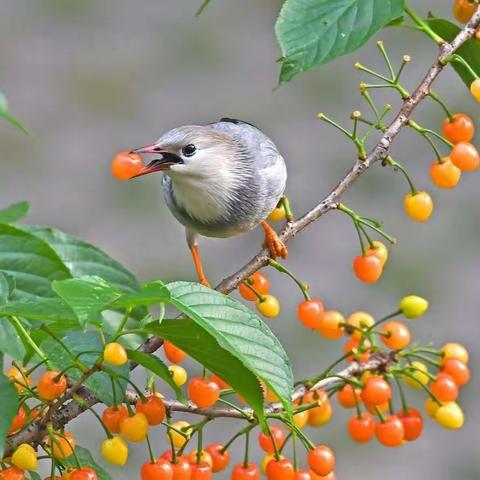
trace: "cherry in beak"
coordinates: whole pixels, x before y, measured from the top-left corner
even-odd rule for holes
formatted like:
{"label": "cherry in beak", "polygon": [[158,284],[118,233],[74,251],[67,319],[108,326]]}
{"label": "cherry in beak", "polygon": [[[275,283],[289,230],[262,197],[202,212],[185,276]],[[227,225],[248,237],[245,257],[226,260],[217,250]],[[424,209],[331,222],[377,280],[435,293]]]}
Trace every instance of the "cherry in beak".
{"label": "cherry in beak", "polygon": [[132,177],[133,178],[160,171],[164,171],[169,169],[173,164],[183,163],[180,157],[173,153],[167,150],[161,148],[153,144],[132,151],[131,153],[141,154],[145,153],[150,154],[160,154],[162,158],[153,160],[148,164],[141,169],[139,173]]}

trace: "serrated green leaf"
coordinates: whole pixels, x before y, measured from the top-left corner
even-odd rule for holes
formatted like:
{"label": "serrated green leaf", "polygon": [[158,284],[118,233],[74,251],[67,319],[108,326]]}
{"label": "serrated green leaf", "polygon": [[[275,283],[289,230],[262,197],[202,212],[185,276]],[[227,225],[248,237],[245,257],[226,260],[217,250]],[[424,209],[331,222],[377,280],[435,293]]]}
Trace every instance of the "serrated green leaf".
{"label": "serrated green leaf", "polygon": [[[101,467],[96,463],[88,449],[78,446],[74,449],[81,466],[86,467],[88,466],[94,469],[96,473],[99,480],[113,480],[113,478]],[[61,461],[69,468],[76,468],[77,466],[73,455]]]}
{"label": "serrated green leaf", "polygon": [[361,47],[379,30],[402,15],[405,0],[286,0],[282,7],[275,28],[277,39],[282,52],[280,83],[285,83],[291,80],[297,74],[327,63],[338,57],[354,51]]}
{"label": "serrated green leaf", "polygon": [[[91,367],[103,350],[103,344],[100,335],[95,331],[72,331],[60,338],[73,355],[83,352],[99,352],[97,353],[89,353],[81,356],[81,360],[87,367]],[[96,372],[84,383],[87,388],[95,394],[99,400],[107,405],[112,405],[114,402],[114,396],[112,390],[112,384],[109,375],[104,372]],[[47,355],[54,368],[61,370],[73,363],[70,355],[54,340],[50,338],[42,342],[42,349]],[[126,386],[126,381],[120,380],[121,390],[118,384],[115,384],[115,388],[117,403],[123,399]],[[128,378],[129,374],[129,368],[127,364],[119,367],[108,367],[113,371],[123,376]],[[67,376],[73,381],[77,381],[81,376],[81,372],[75,368],[68,371]]]}
{"label": "serrated green leaf", "polygon": [[70,273],[58,255],[41,239],[19,227],[0,223],[0,269],[15,278],[16,288],[13,298],[51,297],[55,295],[50,286],[52,281],[65,279],[70,277]]}
{"label": "serrated green leaf", "polygon": [[25,133],[29,134],[27,128],[11,113],[9,109],[7,100],[4,94],[0,91],[0,117],[2,117],[14,126],[18,128]]}
{"label": "serrated green leaf", "polygon": [[0,210],[0,223],[11,223],[16,222],[21,219],[25,217],[28,213],[30,209],[29,202],[23,201],[11,205],[4,209]]}
{"label": "serrated green leaf", "polygon": [[152,305],[156,305],[168,301],[170,297],[170,294],[168,289],[163,282],[158,280],[144,284],[139,291],[131,294],[125,294],[114,302],[112,306],[131,308],[141,305],[147,306]]}
{"label": "serrated green leaf", "polygon": [[[456,54],[463,58],[480,77],[480,42],[475,39],[468,39],[456,52]],[[427,21],[432,30],[448,42],[450,42],[459,34],[462,29],[455,24],[447,20],[438,18],[429,18]],[[466,67],[456,62],[451,62],[452,66],[468,88],[470,88],[470,85],[475,79]]]}
{"label": "serrated green leaf", "polygon": [[26,351],[20,338],[15,329],[11,324],[8,319],[4,317],[0,317],[0,352],[10,355],[13,359],[20,360],[24,358]]}
{"label": "serrated green leaf", "polygon": [[6,436],[13,419],[17,413],[19,406],[18,398],[16,389],[6,376],[0,373],[0,403],[1,407],[0,424],[0,458],[4,457],[3,456]]}
{"label": "serrated green leaf", "polygon": [[24,299],[14,300],[0,306],[0,316],[16,316],[34,320],[40,320],[50,322],[65,322],[69,324],[75,323],[77,319],[74,313],[62,299],[58,298],[44,298],[40,297],[36,299]]}
{"label": "serrated green leaf", "polygon": [[162,379],[173,389],[177,397],[181,402],[185,401],[185,396],[180,388],[175,384],[166,364],[157,357],[152,354],[146,353],[136,350],[127,349],[128,358],[134,362],[142,366]]}
{"label": "serrated green leaf", "polygon": [[94,276],[84,276],[82,277],[52,282],[52,288],[75,313],[81,326],[84,327],[89,321],[92,322],[102,310],[122,295],[121,291],[113,287],[101,278]]}

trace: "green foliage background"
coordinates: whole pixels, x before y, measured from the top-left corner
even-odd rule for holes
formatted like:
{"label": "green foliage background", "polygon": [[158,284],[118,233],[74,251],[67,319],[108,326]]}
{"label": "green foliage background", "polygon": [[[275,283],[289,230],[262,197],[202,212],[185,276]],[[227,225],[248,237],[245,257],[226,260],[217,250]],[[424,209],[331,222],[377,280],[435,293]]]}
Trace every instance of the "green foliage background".
{"label": "green foliage background", "polygon": [[[184,0],[180,9],[175,2],[111,0],[102,1],[18,0],[4,4],[0,24],[1,91],[7,92],[11,108],[33,133],[32,139],[3,124],[0,130],[0,205],[27,198],[34,206],[30,222],[53,225],[102,247],[143,279],[194,280],[193,269],[182,239],[183,232],[164,207],[158,177],[121,185],[109,176],[109,161],[115,151],[148,143],[177,124],[211,121],[222,116],[235,116],[259,125],[276,140],[289,165],[289,191],[295,212],[304,211],[329,191],[353,160],[352,147],[314,118],[319,110],[345,119],[360,103],[356,88],[361,77],[350,67],[356,59],[379,65],[373,45],[315,72],[299,76],[291,83],[273,92],[280,66],[273,61],[280,56],[272,30],[281,2],[270,0],[214,0],[199,20],[192,19],[199,2]],[[343,216],[330,214],[291,244],[289,265],[333,308],[343,310],[368,309],[377,315],[388,312],[402,294],[416,292],[431,299],[431,314],[414,328],[421,340],[456,340],[465,343],[472,352],[473,373],[479,360],[474,347],[478,332],[478,236],[480,232],[477,177],[467,175],[455,192],[434,192],[437,210],[428,226],[413,224],[404,217],[400,202],[406,187],[401,178],[378,167],[358,182],[345,199],[363,213],[382,218],[399,241],[383,280],[373,288],[360,285],[350,273],[350,260],[358,246],[351,225]],[[429,423],[423,440],[398,450],[353,446],[344,433],[345,413],[338,411],[332,424],[318,431],[317,438],[332,444],[339,453],[338,478],[399,479],[403,478],[472,479],[479,476],[476,458],[478,381],[464,391],[462,403],[468,420],[463,431],[451,433]],[[287,280],[274,275],[274,288],[283,300],[283,315],[272,325],[293,361],[297,378],[312,375],[339,353],[339,345],[328,343],[298,328],[292,312],[300,296]],[[240,239],[204,241],[205,259],[211,279],[221,279],[257,251],[259,232]],[[413,54],[408,87],[414,87],[435,55],[435,47],[419,34],[393,29],[381,34],[392,54]],[[393,154],[408,166],[420,185],[430,187],[426,169],[433,159],[428,147],[410,133],[403,132]],[[464,109],[478,121],[478,109],[452,71],[440,80],[436,89],[447,95],[454,110]],[[91,446],[103,437],[92,420],[73,421],[71,429]],[[411,1],[421,11],[450,16],[450,1]],[[424,106],[419,119],[437,126],[442,113],[433,105]],[[207,439],[223,438],[234,423],[225,420],[208,429]],[[137,472],[127,468],[115,473],[117,479],[134,478]],[[138,465],[145,455],[143,448],[132,453],[131,466]],[[158,450],[163,442],[163,433],[154,440]]]}

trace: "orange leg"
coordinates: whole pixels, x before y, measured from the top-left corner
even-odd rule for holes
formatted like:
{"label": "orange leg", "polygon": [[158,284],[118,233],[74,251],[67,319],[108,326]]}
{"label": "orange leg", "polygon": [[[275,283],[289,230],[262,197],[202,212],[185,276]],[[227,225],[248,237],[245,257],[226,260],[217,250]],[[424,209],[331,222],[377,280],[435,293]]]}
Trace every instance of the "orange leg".
{"label": "orange leg", "polygon": [[191,252],[194,264],[196,269],[199,282],[203,285],[210,288],[210,284],[206,278],[203,268],[203,266],[200,258],[200,254],[199,247],[195,245],[189,247]]}
{"label": "orange leg", "polygon": [[284,243],[281,241],[276,232],[266,221],[263,221],[260,223],[265,232],[265,238],[264,245],[269,251],[272,258],[274,259],[278,257],[287,258],[288,254],[288,251]]}

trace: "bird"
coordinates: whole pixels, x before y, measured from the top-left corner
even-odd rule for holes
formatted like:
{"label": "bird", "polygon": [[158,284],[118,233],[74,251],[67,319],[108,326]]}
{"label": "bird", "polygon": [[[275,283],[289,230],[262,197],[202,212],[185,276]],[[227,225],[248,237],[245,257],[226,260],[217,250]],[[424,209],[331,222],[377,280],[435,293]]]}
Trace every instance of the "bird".
{"label": "bird", "polygon": [[226,238],[243,234],[261,225],[265,233],[264,245],[269,251],[271,258],[287,257],[288,251],[273,228],[266,221],[267,217],[284,199],[287,176],[286,164],[276,145],[269,137],[253,124],[232,118],[223,118],[218,121],[204,125],[186,125],[174,128],[166,132],[155,143],[130,151],[137,154],[152,154],[156,157],[141,169],[134,178],[157,172],[164,173],[161,182],[166,203],[173,216],[185,227],[187,244],[191,252],[199,283],[210,287],[202,265],[198,240],[198,236]]}

